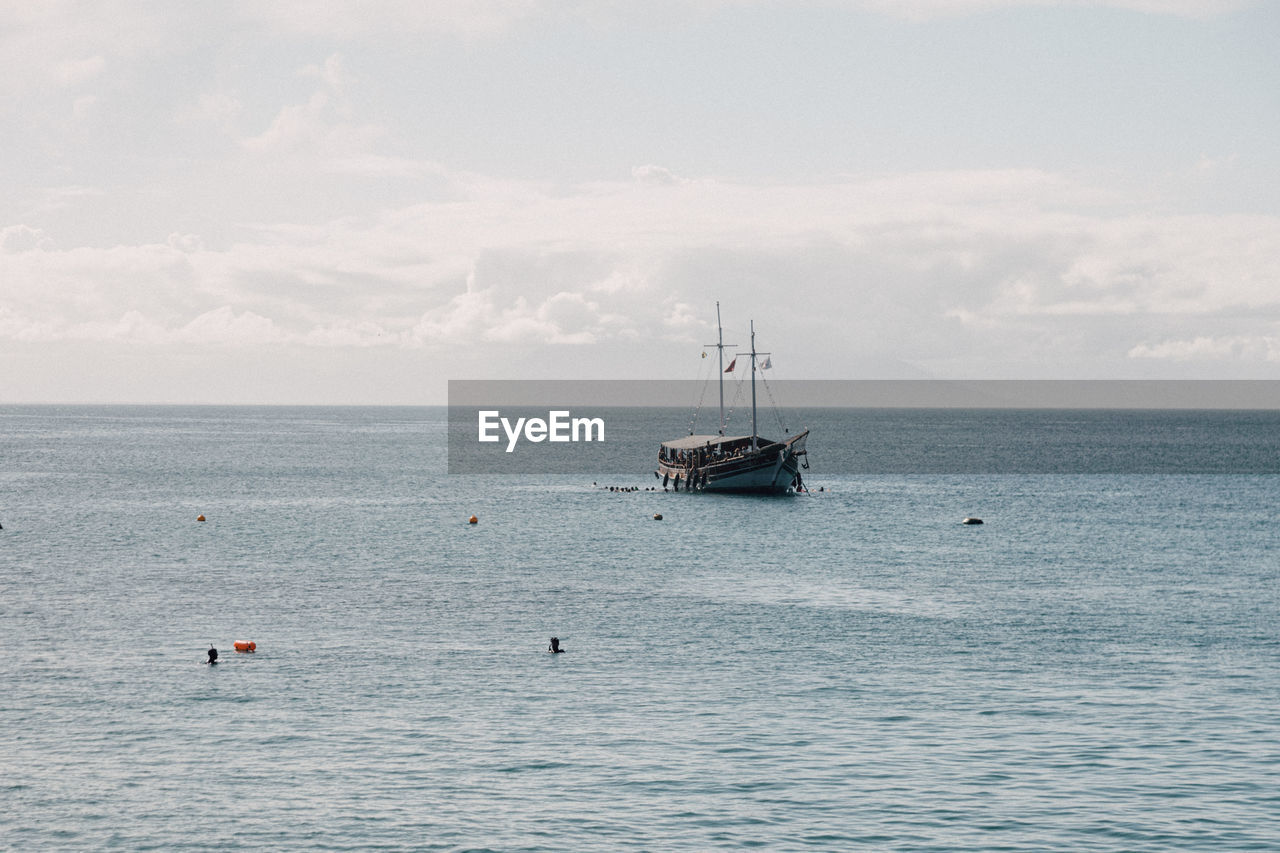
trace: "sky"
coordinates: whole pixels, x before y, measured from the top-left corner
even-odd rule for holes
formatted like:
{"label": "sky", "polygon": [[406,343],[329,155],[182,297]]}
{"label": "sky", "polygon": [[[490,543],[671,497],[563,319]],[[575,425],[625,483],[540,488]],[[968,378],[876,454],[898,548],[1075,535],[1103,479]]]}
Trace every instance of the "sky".
{"label": "sky", "polygon": [[779,379],[1280,379],[1280,4],[1258,0],[649,0],[365,0],[361,2],[50,2],[0,6],[0,402],[443,404],[448,379],[695,379],[721,303],[727,342],[746,345],[751,321]]}

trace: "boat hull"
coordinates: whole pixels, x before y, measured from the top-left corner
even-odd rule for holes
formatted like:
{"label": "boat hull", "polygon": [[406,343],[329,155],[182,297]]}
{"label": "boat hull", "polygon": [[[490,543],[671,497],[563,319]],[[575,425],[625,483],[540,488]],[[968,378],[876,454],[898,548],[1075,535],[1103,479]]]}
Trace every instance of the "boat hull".
{"label": "boat hull", "polygon": [[796,491],[807,431],[783,443],[772,444],[738,458],[701,465],[673,465],[660,460],[656,475],[663,479],[664,486],[680,491],[695,491],[752,494],[787,494]]}

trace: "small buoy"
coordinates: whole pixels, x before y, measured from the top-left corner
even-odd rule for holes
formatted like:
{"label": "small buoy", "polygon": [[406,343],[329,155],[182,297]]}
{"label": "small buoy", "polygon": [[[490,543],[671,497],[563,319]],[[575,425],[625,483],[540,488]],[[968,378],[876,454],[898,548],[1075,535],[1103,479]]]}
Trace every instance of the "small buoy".
{"label": "small buoy", "polygon": [[203,515],[198,515],[197,519],[195,519],[199,522],[205,522],[206,520],[205,516]]}
{"label": "small buoy", "polygon": [[473,514],[469,519],[469,524],[473,525],[478,524],[478,517]]}
{"label": "small buoy", "polygon": [[663,520],[663,515],[660,513],[655,513],[653,516],[653,520],[659,521]]}
{"label": "small buoy", "polygon": [[981,525],[985,522],[980,518],[974,517],[965,517],[962,522],[962,524],[969,525]]}
{"label": "small buoy", "polygon": [[256,652],[256,643],[251,641],[235,641],[233,645],[236,652],[243,653],[249,653]]}

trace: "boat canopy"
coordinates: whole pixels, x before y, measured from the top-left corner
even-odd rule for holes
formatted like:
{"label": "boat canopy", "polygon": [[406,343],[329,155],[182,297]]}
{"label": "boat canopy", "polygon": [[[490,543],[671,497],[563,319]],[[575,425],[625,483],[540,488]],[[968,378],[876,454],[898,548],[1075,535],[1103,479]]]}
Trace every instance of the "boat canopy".
{"label": "boat canopy", "polygon": [[699,449],[720,444],[733,444],[739,442],[747,442],[751,441],[751,436],[690,435],[676,439],[662,442],[662,447],[675,450],[688,450]]}

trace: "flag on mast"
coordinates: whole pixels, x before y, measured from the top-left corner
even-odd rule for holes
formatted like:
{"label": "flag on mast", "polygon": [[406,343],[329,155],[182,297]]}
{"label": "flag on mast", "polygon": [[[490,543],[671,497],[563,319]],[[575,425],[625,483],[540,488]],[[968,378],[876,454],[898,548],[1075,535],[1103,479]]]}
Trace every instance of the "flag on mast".
{"label": "flag on mast", "polygon": [[728,367],[723,371],[726,373],[733,372],[736,364],[736,356],[730,363]]}
{"label": "flag on mast", "polygon": [[771,368],[771,357],[767,355],[760,367],[761,370],[766,370]]}

